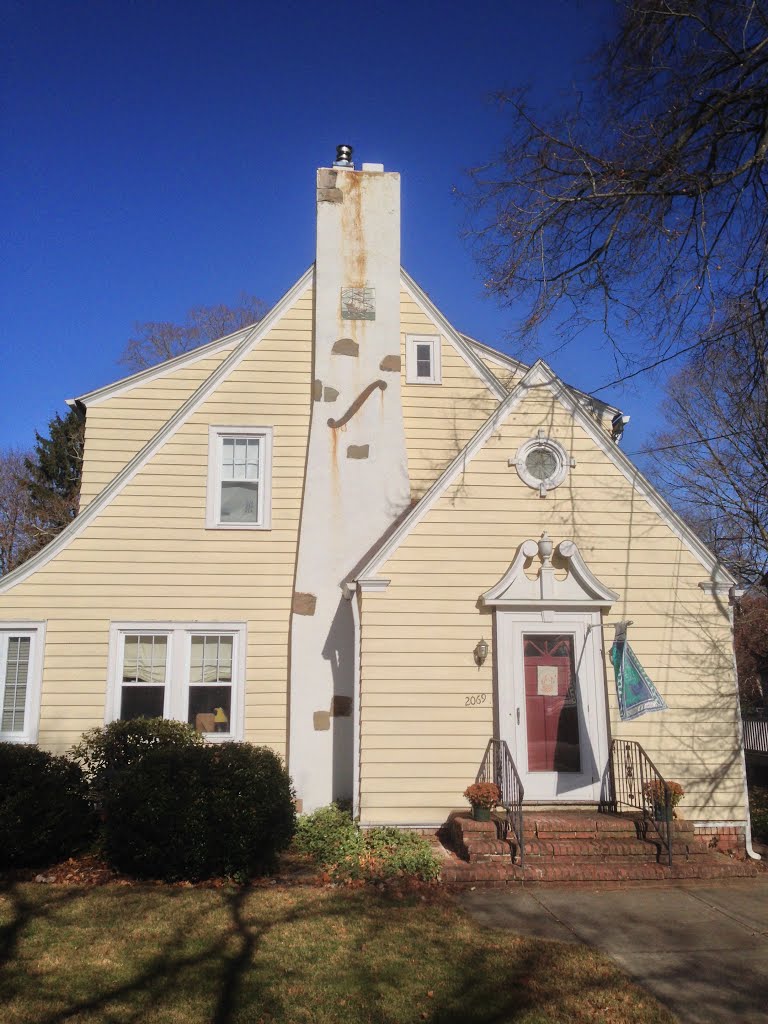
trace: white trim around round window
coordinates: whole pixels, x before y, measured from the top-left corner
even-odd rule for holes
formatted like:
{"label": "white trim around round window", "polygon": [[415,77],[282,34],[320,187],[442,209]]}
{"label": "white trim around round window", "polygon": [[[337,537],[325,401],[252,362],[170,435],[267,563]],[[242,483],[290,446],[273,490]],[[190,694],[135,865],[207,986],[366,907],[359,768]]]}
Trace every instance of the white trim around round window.
{"label": "white trim around round window", "polygon": [[[526,485],[538,491],[543,496],[549,491],[560,485],[566,478],[570,464],[570,459],[564,448],[556,441],[547,437],[538,436],[523,443],[518,450],[514,460],[514,464],[521,479]],[[538,465],[534,465],[534,460],[538,460]]]}

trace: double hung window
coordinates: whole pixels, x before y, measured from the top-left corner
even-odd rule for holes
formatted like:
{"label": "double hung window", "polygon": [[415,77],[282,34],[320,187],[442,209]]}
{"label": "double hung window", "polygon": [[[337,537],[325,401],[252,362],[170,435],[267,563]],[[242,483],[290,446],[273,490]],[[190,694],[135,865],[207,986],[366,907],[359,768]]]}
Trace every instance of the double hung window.
{"label": "double hung window", "polygon": [[269,529],[271,525],[271,464],[272,428],[236,427],[209,427],[209,463],[206,526],[210,528],[253,529]]}
{"label": "double hung window", "polygon": [[0,740],[4,741],[33,743],[37,740],[42,659],[43,628],[41,624],[26,624],[22,627],[0,624]]}
{"label": "double hung window", "polygon": [[186,721],[201,733],[223,739],[239,738],[242,733],[241,723],[242,695],[244,679],[245,627],[239,624],[184,625],[174,624],[162,625],[142,624],[140,628],[116,624],[112,630],[113,672],[108,718],[166,717]]}

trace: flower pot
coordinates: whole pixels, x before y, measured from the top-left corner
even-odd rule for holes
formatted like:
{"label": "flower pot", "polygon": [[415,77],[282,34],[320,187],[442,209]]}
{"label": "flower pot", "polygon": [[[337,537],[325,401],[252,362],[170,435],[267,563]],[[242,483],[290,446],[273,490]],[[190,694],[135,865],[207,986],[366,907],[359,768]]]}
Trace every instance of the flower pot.
{"label": "flower pot", "polygon": [[654,820],[662,822],[672,822],[674,815],[674,810],[672,806],[667,809],[664,804],[653,804],[653,816]]}
{"label": "flower pot", "polygon": [[472,806],[472,815],[474,820],[479,821],[491,821],[491,808],[485,807],[474,804]]}

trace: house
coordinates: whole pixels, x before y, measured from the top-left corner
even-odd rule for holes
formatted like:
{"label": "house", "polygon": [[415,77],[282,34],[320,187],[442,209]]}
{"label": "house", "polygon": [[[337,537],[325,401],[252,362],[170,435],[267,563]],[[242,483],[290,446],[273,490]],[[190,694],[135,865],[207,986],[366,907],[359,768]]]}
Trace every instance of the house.
{"label": "house", "polygon": [[[88,728],[123,716],[162,715],[187,720],[213,741],[244,738],[285,754],[303,810],[351,797],[363,823],[435,827],[464,802],[461,793],[477,774],[490,738],[505,741],[524,787],[526,803],[591,807],[604,796],[612,740],[637,741],[664,776],[683,783],[686,814],[703,833],[736,830],[744,842],[748,818],[729,608],[732,578],[619,449],[612,426],[618,411],[565,384],[540,360],[527,367],[455,330],[401,265],[399,176],[371,163],[355,169],[343,147],[334,166],[317,171],[317,259],[260,323],[71,401],[86,417],[81,513],[50,545],[0,582],[1,737],[64,751]],[[658,711],[622,721],[610,652],[617,623],[660,698]]]}

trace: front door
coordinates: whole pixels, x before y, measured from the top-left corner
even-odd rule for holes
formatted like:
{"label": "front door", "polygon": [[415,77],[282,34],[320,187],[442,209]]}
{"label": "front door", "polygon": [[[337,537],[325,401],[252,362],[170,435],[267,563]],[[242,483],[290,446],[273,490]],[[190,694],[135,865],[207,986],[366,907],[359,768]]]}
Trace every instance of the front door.
{"label": "front door", "polygon": [[500,726],[501,735],[508,743],[523,783],[525,801],[599,801],[600,781],[607,757],[607,736],[602,661],[599,644],[599,612],[548,616],[545,622],[541,613],[499,612],[497,626]]}

